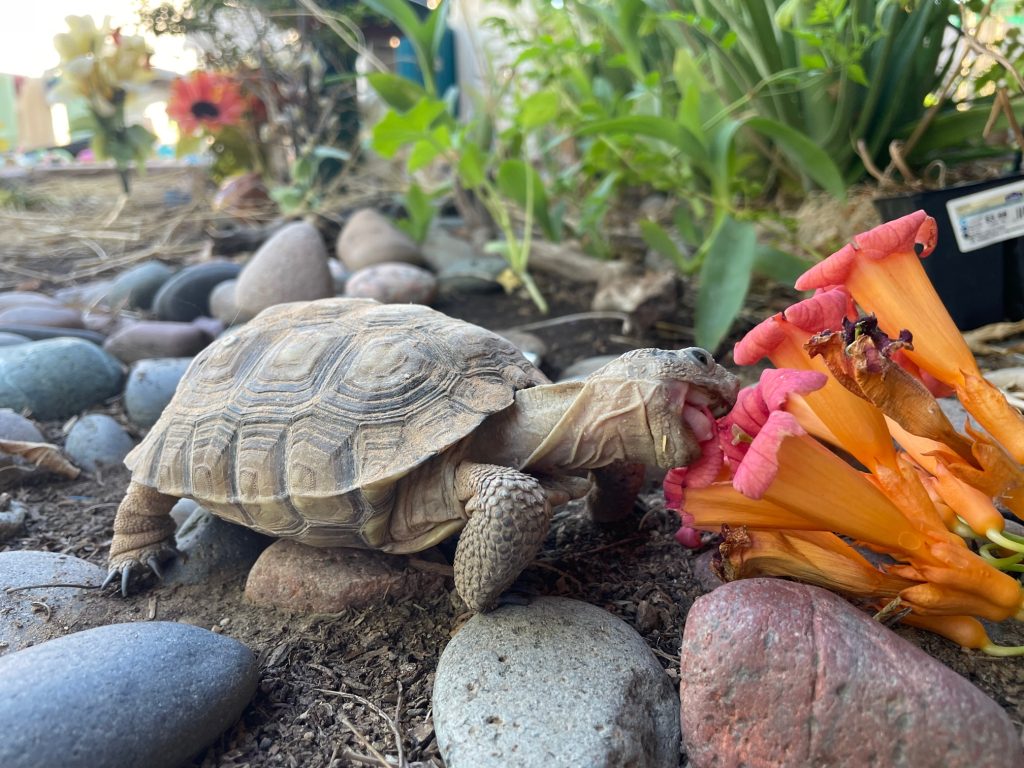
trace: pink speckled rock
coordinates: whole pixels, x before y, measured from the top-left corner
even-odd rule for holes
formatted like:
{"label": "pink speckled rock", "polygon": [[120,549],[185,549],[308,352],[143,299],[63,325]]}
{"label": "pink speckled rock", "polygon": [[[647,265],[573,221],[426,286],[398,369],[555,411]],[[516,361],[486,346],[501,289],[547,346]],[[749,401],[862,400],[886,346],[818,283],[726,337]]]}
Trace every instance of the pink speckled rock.
{"label": "pink speckled rock", "polygon": [[407,559],[374,551],[344,548],[315,548],[282,538],[265,549],[250,571],[245,588],[245,596],[253,603],[301,613],[335,613],[350,607],[356,607],[381,601],[387,597],[400,598],[442,588],[444,576],[410,568]]}
{"label": "pink speckled rock", "polygon": [[353,298],[371,298],[383,303],[407,303],[430,304],[437,293],[437,280],[431,272],[409,264],[397,263],[380,263],[355,272],[347,279],[344,295]]}
{"label": "pink speckled rock", "polygon": [[823,589],[772,579],[751,579],[729,583],[697,599],[687,617],[681,651],[681,721],[683,742],[693,768],[747,766],[883,766],[890,768],[1007,766],[1024,764],[1020,735],[1002,708],[965,679],[835,595]]}

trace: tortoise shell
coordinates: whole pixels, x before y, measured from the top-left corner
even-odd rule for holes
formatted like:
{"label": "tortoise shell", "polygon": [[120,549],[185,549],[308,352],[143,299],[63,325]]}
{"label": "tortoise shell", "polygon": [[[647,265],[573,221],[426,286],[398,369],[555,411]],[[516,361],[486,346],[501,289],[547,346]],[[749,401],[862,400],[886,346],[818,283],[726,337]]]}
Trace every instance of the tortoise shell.
{"label": "tortoise shell", "polygon": [[[158,422],[125,460],[135,481],[169,495],[195,499],[223,517],[278,536],[288,536],[312,543],[382,545],[388,505],[380,503],[396,481],[468,436],[488,416],[512,405],[516,390],[548,382],[511,342],[486,330],[419,305],[384,305],[364,299],[328,299],[270,307],[245,325],[222,336],[194,359]],[[308,536],[311,524],[320,533]]]}

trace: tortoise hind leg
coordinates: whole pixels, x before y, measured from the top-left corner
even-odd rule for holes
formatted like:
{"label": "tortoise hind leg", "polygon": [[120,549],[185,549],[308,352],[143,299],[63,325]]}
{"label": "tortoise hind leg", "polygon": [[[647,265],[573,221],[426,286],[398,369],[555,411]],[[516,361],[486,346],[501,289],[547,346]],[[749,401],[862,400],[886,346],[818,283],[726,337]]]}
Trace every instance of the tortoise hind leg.
{"label": "tortoise hind leg", "polygon": [[454,566],[456,589],[471,609],[482,612],[491,609],[503,591],[508,588],[536,555],[549,529],[552,506],[547,492],[536,478],[508,467],[463,461],[456,470],[456,495],[464,503],[469,519],[460,537],[456,552]]}
{"label": "tortoise hind leg", "polygon": [[153,488],[132,482],[119,506],[114,523],[114,533],[108,561],[108,574],[103,584],[104,588],[120,574],[122,595],[126,595],[132,569],[136,566],[147,566],[160,577],[160,563],[175,555],[174,536],[175,524],[169,513],[178,498],[160,493]]}

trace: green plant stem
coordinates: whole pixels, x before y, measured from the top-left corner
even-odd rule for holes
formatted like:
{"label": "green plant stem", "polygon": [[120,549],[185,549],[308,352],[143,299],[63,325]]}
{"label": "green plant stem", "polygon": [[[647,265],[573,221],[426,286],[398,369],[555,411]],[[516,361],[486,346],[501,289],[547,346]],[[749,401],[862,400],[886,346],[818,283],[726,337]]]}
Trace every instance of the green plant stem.
{"label": "green plant stem", "polygon": [[999,557],[994,554],[992,550],[1000,545],[993,543],[989,543],[979,548],[979,555],[994,567],[1001,570],[1005,570],[1009,567],[1019,564],[1024,558],[1024,552],[1006,557]]}
{"label": "green plant stem", "polygon": [[987,538],[998,546],[1005,549],[1015,552],[1024,553],[1024,542],[1018,541],[1013,535],[1005,534],[994,529],[990,529],[986,533]]}

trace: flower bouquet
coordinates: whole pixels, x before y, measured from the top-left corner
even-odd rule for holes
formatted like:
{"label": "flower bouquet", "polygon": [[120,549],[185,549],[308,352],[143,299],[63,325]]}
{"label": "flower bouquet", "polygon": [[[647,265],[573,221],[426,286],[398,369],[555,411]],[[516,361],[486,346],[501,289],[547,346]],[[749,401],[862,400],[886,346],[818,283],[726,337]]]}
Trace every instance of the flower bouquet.
{"label": "flower bouquet", "polygon": [[[1020,517],[1024,514],[1024,419],[981,374],[976,362],[931,285],[920,263],[936,246],[935,220],[919,211],[865,233],[799,278],[796,287],[816,294],[763,321],[735,345],[734,360],[745,366],[767,357],[776,368],[765,370],[756,386],[743,389],[732,412],[718,421],[719,444],[694,465],[669,471],[664,486],[668,507],[679,510],[684,523],[676,537],[687,546],[700,546],[703,531],[721,531],[723,539],[714,565],[725,580],[762,575],[785,576],[836,590],[874,607],[883,616],[933,631],[965,646],[994,655],[1024,654],[1024,648],[994,645],[979,620],[1024,620],[1024,591],[1014,572],[1024,572],[1024,537],[1008,532],[997,502]],[[983,429],[967,424],[961,434],[949,421],[935,397],[953,394]]]}
{"label": "flower bouquet", "polygon": [[134,162],[141,169],[157,138],[141,125],[127,125],[125,118],[125,104],[131,93],[149,81],[152,75],[149,59],[151,52],[142,37],[121,34],[119,28],[111,28],[108,17],[99,28],[90,16],[70,16],[65,19],[70,31],[55,36],[54,44],[60,56],[60,82],[56,92],[67,99],[84,98],[88,107],[92,132],[92,148],[97,159],[114,159],[121,177],[124,193],[129,191],[128,170]]}

